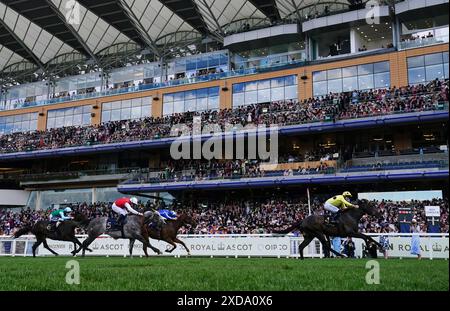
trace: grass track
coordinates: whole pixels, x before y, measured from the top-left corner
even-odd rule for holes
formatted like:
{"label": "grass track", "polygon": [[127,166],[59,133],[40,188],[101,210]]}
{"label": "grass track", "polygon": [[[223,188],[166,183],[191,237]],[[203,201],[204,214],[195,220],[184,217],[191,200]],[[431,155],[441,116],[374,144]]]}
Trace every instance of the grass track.
{"label": "grass track", "polygon": [[291,259],[257,259],[155,258],[150,259],[108,258],[77,258],[81,271],[81,285],[67,285],[64,278],[68,271],[65,267],[67,261],[74,258],[58,258],[0,258],[0,290],[6,291],[13,290],[92,290],[113,291],[118,290],[157,291],[196,291],[200,290],[211,291],[287,291],[374,290],[428,290],[449,291],[449,262],[442,260],[379,260],[381,285],[367,285],[365,281],[366,271],[366,260],[331,259],[327,260],[315,260],[311,259],[303,261]]}

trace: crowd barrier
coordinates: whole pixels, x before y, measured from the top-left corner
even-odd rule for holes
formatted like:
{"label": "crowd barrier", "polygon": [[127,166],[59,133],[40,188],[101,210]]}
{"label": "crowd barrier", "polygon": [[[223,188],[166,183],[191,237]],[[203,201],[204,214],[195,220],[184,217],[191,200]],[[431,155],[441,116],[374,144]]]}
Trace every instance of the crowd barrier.
{"label": "crowd barrier", "polygon": [[[205,257],[237,257],[256,258],[261,257],[284,258],[294,258],[299,257],[298,248],[304,237],[291,235],[285,236],[267,235],[179,235],[180,239],[184,241],[189,249],[192,256]],[[422,254],[423,258],[436,259],[449,259],[449,234],[420,234]],[[129,240],[115,240],[107,236],[101,236],[93,242],[90,248],[94,251],[91,253],[87,252],[87,256],[129,256]],[[35,241],[34,236],[24,236],[18,239],[14,239],[10,237],[0,237],[0,256],[23,257],[32,256],[32,246]],[[388,234],[389,244],[388,255],[392,258],[414,258],[415,256],[410,254],[411,246],[411,234],[395,234]],[[188,255],[186,251],[180,244],[172,254],[164,252],[172,247],[166,243],[161,241],[151,240],[152,245],[163,251],[163,256],[170,256],[175,257]],[[72,243],[48,240],[48,245],[60,255],[70,256],[74,246]],[[314,240],[304,251],[304,256],[308,258],[324,258],[324,253],[318,240]],[[356,248],[355,253],[356,257],[363,257],[363,241],[359,239],[354,239]],[[142,243],[136,242],[133,252],[134,256],[144,256]],[[50,252],[41,245],[37,251],[37,256],[51,256]],[[375,240],[379,241],[379,235],[371,234]],[[149,255],[158,256],[149,249]],[[79,236],[81,242],[87,236]]]}

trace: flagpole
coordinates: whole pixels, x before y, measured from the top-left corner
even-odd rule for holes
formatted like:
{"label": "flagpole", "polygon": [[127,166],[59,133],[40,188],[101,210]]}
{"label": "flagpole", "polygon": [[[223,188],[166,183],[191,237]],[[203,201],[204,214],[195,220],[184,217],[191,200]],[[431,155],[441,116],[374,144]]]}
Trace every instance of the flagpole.
{"label": "flagpole", "polygon": [[309,216],[312,215],[311,206],[310,191],[308,186],[307,190],[308,204]]}

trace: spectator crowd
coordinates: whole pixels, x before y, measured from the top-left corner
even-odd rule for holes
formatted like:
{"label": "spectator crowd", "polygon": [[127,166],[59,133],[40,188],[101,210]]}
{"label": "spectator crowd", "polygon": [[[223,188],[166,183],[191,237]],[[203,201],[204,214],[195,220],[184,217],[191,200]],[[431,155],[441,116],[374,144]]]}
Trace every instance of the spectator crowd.
{"label": "spectator crowd", "polygon": [[[256,199],[250,200],[234,198],[226,202],[220,201],[195,201],[183,202],[182,207],[178,206],[167,207],[175,210],[179,213],[187,213],[194,216],[198,224],[196,228],[182,228],[181,233],[200,234],[261,234],[270,233],[288,226],[297,221],[304,219],[309,213],[308,204],[302,199],[274,196],[269,199]],[[447,199],[435,199],[431,201],[418,201],[404,202],[382,201],[376,202],[382,216],[379,220],[368,216],[363,217],[359,225],[361,232],[366,233],[399,232],[398,211],[400,207],[412,207],[415,218],[422,227],[424,232],[426,232],[425,206],[440,206],[441,210],[440,227],[442,233],[449,233],[448,219],[449,207]],[[19,211],[8,211],[0,209],[0,235],[10,235],[26,224],[33,224],[39,220],[48,220],[50,210],[40,211],[26,209]],[[111,203],[99,202],[94,204],[80,203],[72,206],[74,210],[82,213],[91,219],[103,216],[116,217],[110,208]],[[317,200],[313,202],[311,209],[314,214],[323,214],[322,203]],[[166,206],[155,205],[149,201],[141,209],[154,209],[167,208]],[[78,233],[84,233],[80,229]]]}
{"label": "spectator crowd", "polygon": [[448,103],[449,94],[448,90],[449,82],[436,80],[426,85],[420,85],[398,88],[363,91],[356,91],[348,93],[331,94],[302,101],[293,100],[246,106],[218,111],[189,112],[157,118],[153,117],[137,120],[125,120],[105,123],[96,126],[78,127],[66,127],[27,133],[14,133],[0,136],[0,153],[9,153],[100,144],[157,139],[181,135],[173,129],[182,129],[178,125],[183,124],[192,130],[195,116],[201,117],[203,126],[210,124],[219,125],[223,131],[235,129],[239,126],[256,125],[268,125],[276,124],[280,126],[323,121],[334,121],[344,119],[369,117],[377,115],[407,112],[434,110],[439,109],[444,103]]}

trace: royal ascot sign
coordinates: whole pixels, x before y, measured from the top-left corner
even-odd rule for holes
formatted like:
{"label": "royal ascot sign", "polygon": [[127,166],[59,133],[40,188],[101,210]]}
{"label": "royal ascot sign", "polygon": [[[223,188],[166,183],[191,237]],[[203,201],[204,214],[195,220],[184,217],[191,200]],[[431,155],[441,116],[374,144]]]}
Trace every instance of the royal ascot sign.
{"label": "royal ascot sign", "polygon": [[[179,235],[180,239],[185,242],[192,256],[207,257],[283,257],[299,257],[298,248],[304,237],[261,235],[191,235],[187,236]],[[129,256],[129,240],[115,240],[106,236],[102,236],[94,241],[89,247],[93,252],[86,252],[86,256]],[[420,243],[423,258],[449,258],[449,243],[448,234],[421,234]],[[32,256],[32,246],[35,241],[34,236],[27,236],[17,239],[6,237],[0,237],[0,256]],[[416,256],[410,254],[411,250],[411,235],[403,235],[389,234],[389,257],[400,258],[412,258]],[[165,253],[173,247],[162,241],[150,240],[151,244],[163,252],[163,256],[184,256],[188,253],[180,244],[173,253]],[[48,240],[48,246],[62,256],[71,256],[74,247],[73,243]],[[304,251],[305,257],[322,257],[322,252],[319,241],[314,241]],[[132,253],[136,256],[144,256],[143,247],[141,243],[136,242]],[[356,256],[362,256],[363,241],[359,239],[354,239],[356,248],[355,252]],[[48,250],[41,246],[38,249],[38,256],[53,256]],[[149,249],[148,252],[150,256],[158,256]],[[372,237],[378,241],[380,237],[376,235]],[[86,236],[80,236],[80,241],[84,240]]]}

